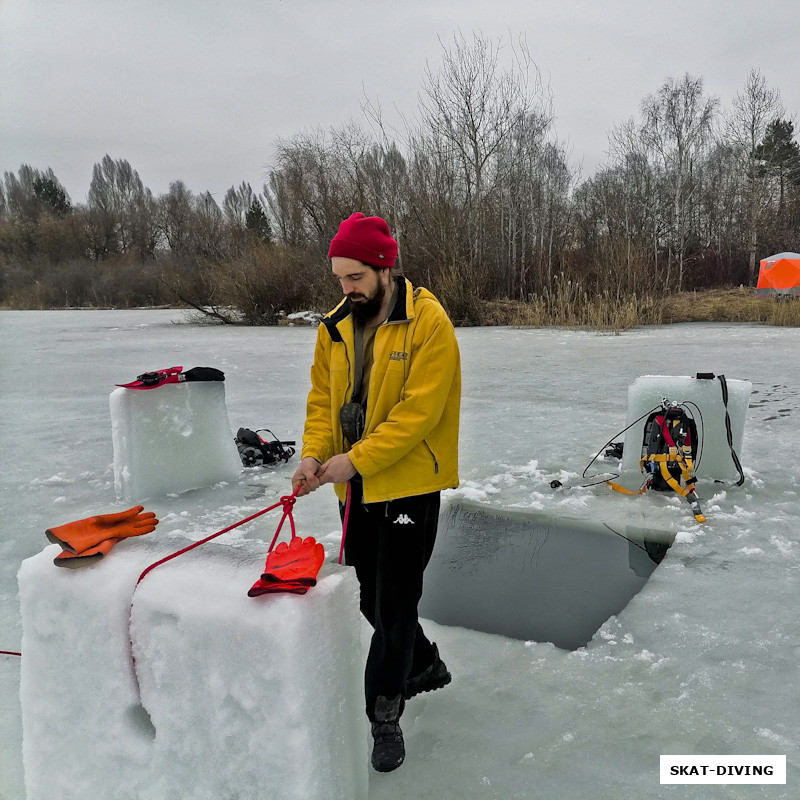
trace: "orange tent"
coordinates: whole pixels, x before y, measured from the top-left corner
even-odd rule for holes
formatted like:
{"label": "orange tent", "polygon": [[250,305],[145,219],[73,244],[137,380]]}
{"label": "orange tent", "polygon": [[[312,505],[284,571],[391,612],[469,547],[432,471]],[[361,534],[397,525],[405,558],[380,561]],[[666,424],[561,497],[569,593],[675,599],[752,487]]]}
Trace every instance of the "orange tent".
{"label": "orange tent", "polygon": [[787,295],[800,295],[800,253],[784,252],[761,260],[756,296]]}

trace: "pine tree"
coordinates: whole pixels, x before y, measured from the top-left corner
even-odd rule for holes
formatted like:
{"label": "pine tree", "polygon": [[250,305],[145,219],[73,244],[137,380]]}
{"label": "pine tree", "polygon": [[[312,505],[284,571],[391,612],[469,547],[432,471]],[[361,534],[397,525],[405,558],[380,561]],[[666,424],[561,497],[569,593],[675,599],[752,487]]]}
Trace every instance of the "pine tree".
{"label": "pine tree", "polygon": [[764,174],[778,179],[779,193],[778,209],[780,214],[784,207],[787,185],[800,187],[800,145],[794,138],[794,126],[791,120],[775,119],[768,127],[762,142],[757,148],[756,155]]}
{"label": "pine tree", "polygon": [[60,186],[58,182],[51,177],[41,176],[34,179],[32,186],[33,193],[42,208],[56,217],[62,217],[71,212],[72,208],[70,201],[64,189]]}
{"label": "pine tree", "polygon": [[264,211],[263,207],[257,198],[253,198],[245,218],[245,225],[246,229],[254,234],[263,241],[268,243],[272,243],[272,234],[270,222]]}

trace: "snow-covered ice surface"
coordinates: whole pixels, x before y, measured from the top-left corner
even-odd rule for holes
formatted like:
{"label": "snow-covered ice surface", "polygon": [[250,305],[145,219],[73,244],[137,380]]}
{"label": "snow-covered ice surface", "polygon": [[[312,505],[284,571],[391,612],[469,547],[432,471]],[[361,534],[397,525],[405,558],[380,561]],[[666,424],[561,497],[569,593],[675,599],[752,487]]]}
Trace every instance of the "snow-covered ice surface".
{"label": "snow-covered ice surface", "polygon": [[[410,700],[403,718],[408,752],[406,764],[394,774],[370,776],[370,800],[432,798],[631,798],[797,798],[800,773],[797,681],[800,656],[800,547],[797,464],[800,368],[798,331],[749,325],[697,324],[639,329],[618,336],[563,330],[459,329],[464,381],[461,447],[461,495],[495,506],[514,506],[577,517],[674,531],[677,541],[643,589],[619,616],[606,623],[587,647],[575,651],[426,623],[454,677],[449,688]],[[2,536],[0,540],[0,650],[19,650],[21,635],[16,577],[20,562],[43,549],[45,527],[122,507],[115,499],[108,394],[114,385],[142,372],[175,364],[215,366],[226,372],[226,400],[231,427],[266,427],[282,438],[301,438],[314,327],[242,328],[183,325],[180,311],[0,313],[0,409]],[[741,457],[748,480],[742,489],[699,482],[708,524],[699,526],[676,496],[624,497],[599,488],[552,492],[549,481],[576,482],[592,454],[625,423],[627,388],[639,374],[714,372],[754,382]],[[248,470],[236,481],[150,502],[162,521],[157,534],[181,542],[197,540],[274,502],[285,492],[295,461],[276,469]],[[659,786],[659,755],[664,754],[787,754],[787,786]],[[0,799],[23,798],[18,657],[0,656]],[[297,503],[298,532],[321,539],[331,554],[338,550],[338,513],[331,492],[327,488]],[[272,531],[260,521],[226,535],[264,541]],[[298,678],[297,691],[314,691]]]}

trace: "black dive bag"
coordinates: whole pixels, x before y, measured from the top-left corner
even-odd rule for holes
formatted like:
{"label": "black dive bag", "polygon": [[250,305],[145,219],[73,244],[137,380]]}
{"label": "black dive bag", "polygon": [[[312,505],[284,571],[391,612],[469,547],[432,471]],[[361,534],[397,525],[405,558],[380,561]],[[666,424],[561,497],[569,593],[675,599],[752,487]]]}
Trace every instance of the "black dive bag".
{"label": "black dive bag", "polygon": [[[265,466],[281,462],[286,463],[295,452],[295,441],[280,441],[268,429],[259,429],[255,431],[245,428],[239,428],[235,441],[243,466],[248,467]],[[259,436],[260,431],[273,435],[273,440],[266,440]]]}

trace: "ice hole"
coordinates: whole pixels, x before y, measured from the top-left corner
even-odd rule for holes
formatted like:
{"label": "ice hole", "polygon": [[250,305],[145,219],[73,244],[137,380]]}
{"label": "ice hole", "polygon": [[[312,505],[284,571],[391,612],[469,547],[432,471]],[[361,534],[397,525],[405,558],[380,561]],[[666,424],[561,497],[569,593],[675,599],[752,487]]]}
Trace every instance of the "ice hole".
{"label": "ice hole", "polygon": [[125,713],[125,717],[126,721],[141,738],[151,741],[155,739],[156,734],[156,730],[149,713],[140,702],[129,707]]}
{"label": "ice hole", "polygon": [[443,506],[435,552],[426,571],[424,592],[419,609],[420,616],[447,625],[458,626],[529,641],[550,642],[569,651],[585,645],[608,618],[618,613],[640,591],[673,542],[674,533],[631,526],[614,526],[585,520],[569,519],[535,511],[500,509],[458,499]]}

